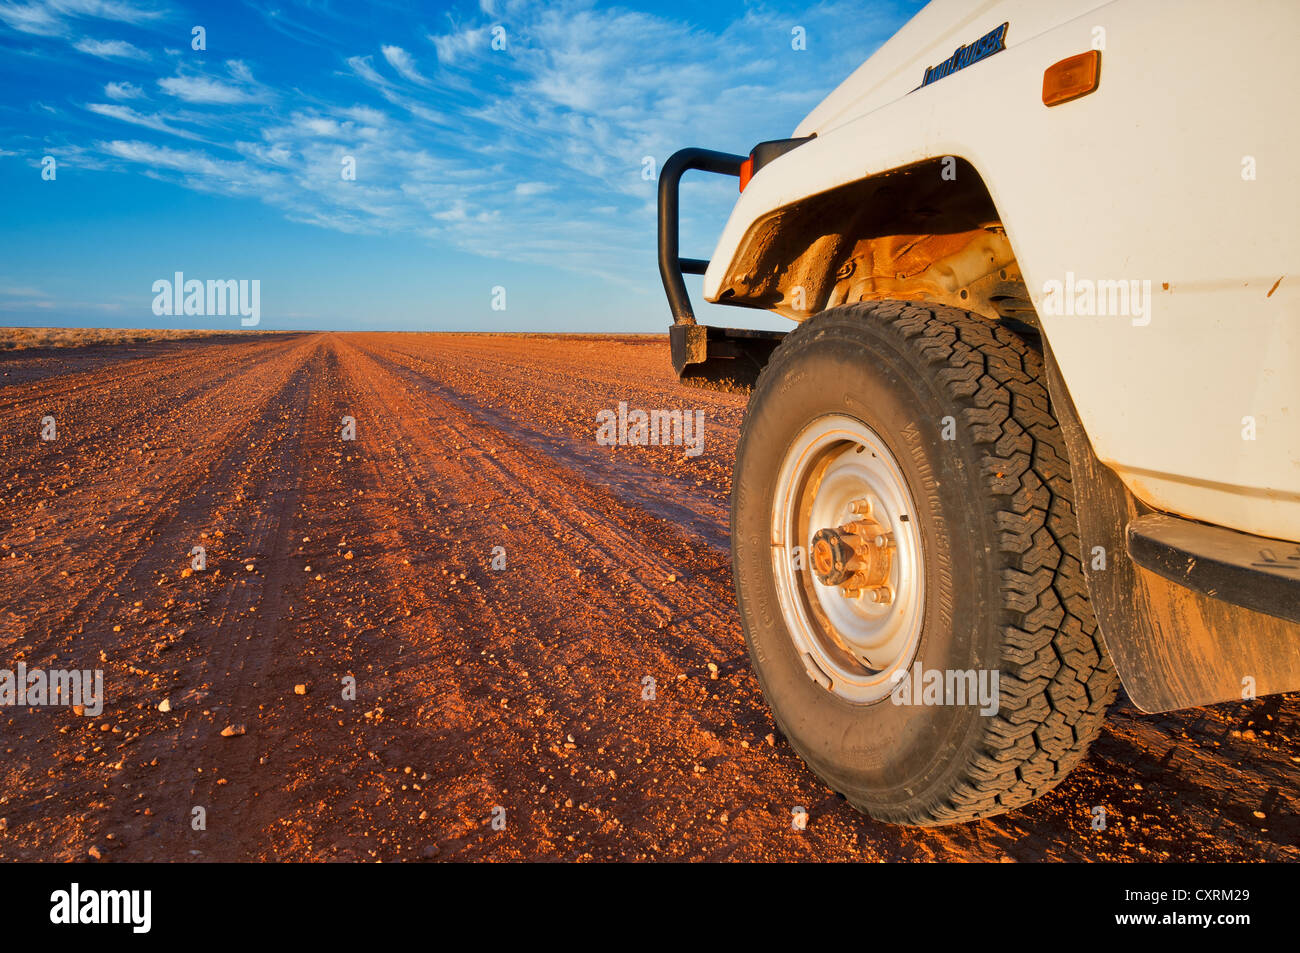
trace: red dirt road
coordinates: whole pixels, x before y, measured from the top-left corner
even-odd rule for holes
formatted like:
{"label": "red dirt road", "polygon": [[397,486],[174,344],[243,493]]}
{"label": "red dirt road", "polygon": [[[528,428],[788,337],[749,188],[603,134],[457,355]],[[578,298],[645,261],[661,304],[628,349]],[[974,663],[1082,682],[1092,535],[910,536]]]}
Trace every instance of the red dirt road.
{"label": "red dirt road", "polygon": [[[658,859],[989,860],[1300,860],[1300,699],[1292,695],[1159,717],[1117,704],[1092,755],[1057,791],[1021,812],[979,823],[935,830],[896,829],[860,815],[822,785],[774,731],[745,652],[732,595],[726,527],[730,472],[744,399],[679,387],[663,340],[323,333],[0,354],[0,667],[103,669],[107,703],[96,718],[61,707],[0,707],[0,860]],[[623,400],[635,408],[702,408],[705,452],[690,458],[679,447],[607,448],[594,442],[596,413]],[[206,547],[207,570],[187,573],[195,545]],[[55,417],[57,440],[40,439],[40,420]],[[341,440],[342,417],[356,419],[356,441]],[[807,830],[792,829],[792,809],[807,808]],[[1106,808],[1106,830],[1092,829],[1093,807]],[[493,547],[505,547],[506,568],[492,569]],[[194,807],[206,811],[206,830],[193,830]],[[504,808],[504,831],[490,822]]]}

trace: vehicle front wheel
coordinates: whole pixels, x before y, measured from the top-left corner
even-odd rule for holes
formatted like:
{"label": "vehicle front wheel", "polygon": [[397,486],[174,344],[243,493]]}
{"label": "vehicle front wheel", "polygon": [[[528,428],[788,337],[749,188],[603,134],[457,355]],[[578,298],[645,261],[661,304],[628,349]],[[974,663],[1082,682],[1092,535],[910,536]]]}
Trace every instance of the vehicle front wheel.
{"label": "vehicle front wheel", "polygon": [[1116,694],[1116,678],[1087,599],[1065,445],[1049,404],[1040,356],[1015,335],[959,308],[875,301],[835,308],[809,319],[784,340],[762,373],[748,407],[737,452],[732,501],[733,567],[744,634],[766,698],[786,738],[818,775],[862,811],[889,822],[931,826],[991,816],[1023,805],[1053,788],[1083,758]]}

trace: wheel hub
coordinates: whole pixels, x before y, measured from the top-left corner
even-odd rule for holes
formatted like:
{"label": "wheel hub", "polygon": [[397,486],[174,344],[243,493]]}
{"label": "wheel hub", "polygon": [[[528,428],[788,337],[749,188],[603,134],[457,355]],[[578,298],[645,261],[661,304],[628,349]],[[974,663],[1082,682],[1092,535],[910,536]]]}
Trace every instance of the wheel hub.
{"label": "wheel hub", "polygon": [[858,518],[837,527],[819,529],[812,539],[812,557],[813,571],[822,585],[838,588],[845,598],[867,598],[874,603],[887,605],[893,601],[893,591],[888,584],[892,566],[893,541],[891,532],[873,517],[873,505],[868,498],[853,502],[852,508]]}
{"label": "wheel hub", "polygon": [[869,703],[886,696],[893,686],[892,676],[909,666],[919,645],[924,603],[923,554],[914,501],[898,461],[880,436],[860,420],[833,414],[810,423],[789,448],[781,468],[773,508],[773,566],[785,624],[811,678],[833,693],[855,703]]}

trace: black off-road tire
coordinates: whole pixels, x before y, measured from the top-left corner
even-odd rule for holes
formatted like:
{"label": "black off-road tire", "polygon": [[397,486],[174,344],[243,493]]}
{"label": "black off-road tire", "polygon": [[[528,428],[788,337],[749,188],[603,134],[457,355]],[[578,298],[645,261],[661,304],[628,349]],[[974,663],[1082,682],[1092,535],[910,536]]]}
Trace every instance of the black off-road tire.
{"label": "black off-road tire", "polygon": [[[763,371],[749,403],[738,448],[732,498],[732,554],[739,609],[750,654],[768,702],[784,735],[815,772],[859,810],[890,823],[930,826],[988,817],[1020,807],[1053,789],[1086,754],[1116,694],[1117,680],[1088,601],[1064,441],[1049,403],[1041,357],[1013,333],[960,309],[886,300],[834,308],[809,319],[787,336]],[[797,435],[812,419],[840,413],[861,421],[882,437],[900,465],[916,505],[924,551],[924,612],[916,663],[928,669],[999,670],[1001,699],[995,715],[967,706],[896,705],[891,697],[868,703],[845,701],[811,678],[791,640],[776,590],[772,552],[772,499],[783,457]]]}

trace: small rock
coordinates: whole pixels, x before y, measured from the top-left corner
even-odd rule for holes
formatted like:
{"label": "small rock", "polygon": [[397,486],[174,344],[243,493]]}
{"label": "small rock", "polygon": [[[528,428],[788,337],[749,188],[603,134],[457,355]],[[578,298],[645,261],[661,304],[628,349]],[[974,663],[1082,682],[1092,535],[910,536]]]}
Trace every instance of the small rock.
{"label": "small rock", "polygon": [[256,566],[252,563],[247,563],[244,568],[249,572],[253,572]]}
{"label": "small rock", "polygon": [[246,728],[243,724],[227,725],[221,732],[221,736],[226,737],[243,736],[246,732]]}
{"label": "small rock", "polygon": [[294,693],[301,696],[307,694],[307,686],[304,684],[296,684],[294,687]]}
{"label": "small rock", "polygon": [[95,860],[102,860],[102,855],[97,846],[90,846],[88,853],[91,858]]}
{"label": "small rock", "polygon": [[776,741],[774,733],[769,733],[765,739],[768,745],[774,747]]}
{"label": "small rock", "polygon": [[171,702],[166,698],[161,701],[157,707],[160,712],[166,713],[171,711]]}
{"label": "small rock", "polygon": [[1265,812],[1259,811],[1254,811],[1253,814],[1254,817],[1261,820],[1266,819],[1267,816]]}

